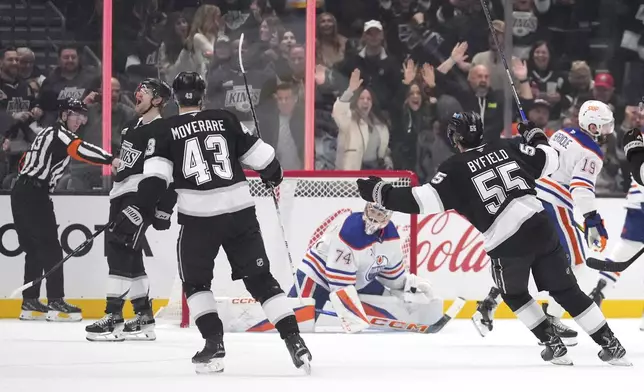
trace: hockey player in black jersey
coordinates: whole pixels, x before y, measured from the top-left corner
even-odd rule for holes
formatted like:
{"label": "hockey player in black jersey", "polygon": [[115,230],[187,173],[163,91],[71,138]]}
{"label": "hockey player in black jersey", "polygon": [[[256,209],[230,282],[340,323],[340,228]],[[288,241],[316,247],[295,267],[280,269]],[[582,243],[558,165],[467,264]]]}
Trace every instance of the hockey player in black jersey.
{"label": "hockey player in black jersey", "polygon": [[[149,281],[145,271],[142,247],[144,227],[133,246],[126,246],[120,242],[111,231],[106,232],[106,251],[109,270],[107,289],[107,303],[104,317],[96,322],[86,327],[88,341],[156,340],[156,335],[154,331],[155,322],[149,297]],[[144,79],[135,91],[136,104],[135,110],[141,117],[127,124],[123,129],[120,150],[121,165],[117,169],[110,195],[110,204],[109,221],[112,222],[124,208],[136,202],[138,185],[143,178],[144,153],[148,147],[148,140],[153,139],[155,133],[168,131],[162,126],[161,111],[172,95],[169,85],[157,79]],[[167,230],[170,226],[170,219],[176,199],[176,193],[170,188],[157,204],[151,223],[156,230]],[[136,318],[124,322],[123,309],[126,297],[130,298]]]}
{"label": "hockey player in black jersey", "polygon": [[535,179],[553,172],[558,166],[557,152],[549,146],[544,132],[531,123],[518,125],[525,143],[516,144],[504,139],[484,144],[482,140],[483,129],[481,119],[477,113],[455,113],[448,124],[448,138],[460,152],[442,163],[431,182],[422,186],[396,188],[376,177],[358,181],[360,193],[365,200],[374,201],[392,210],[408,213],[438,213],[452,209],[468,219],[473,226],[483,234],[485,250],[491,258],[493,278],[505,302],[516,315],[546,347],[541,354],[543,360],[560,365],[572,365],[566,348],[541,308],[528,292],[528,279],[532,271],[537,288],[546,291],[574,317],[576,322],[602,347],[599,356],[601,360],[614,365],[632,365],[625,357],[626,352],[609,327],[602,313],[592,300],[581,291],[572,273],[555,229],[536,196]]}
{"label": "hockey player in black jersey", "polygon": [[[19,176],[11,193],[11,205],[14,222],[20,246],[25,252],[25,283],[31,282],[49,270],[63,258],[62,248],[58,239],[58,232],[53,203],[49,196],[64,173],[71,158],[93,164],[118,166],[120,161],[107,152],[98,147],[81,140],[75,133],[86,121],[87,108],[83,103],[75,99],[70,99],[61,104],[57,123],[40,131],[23,157],[20,165]],[[59,268],[46,279],[48,304],[44,305],[39,301],[40,283],[24,291],[20,319],[25,320],[47,319],[49,321],[81,321],[81,309],[64,301],[64,281],[63,268]]]}
{"label": "hockey player in black jersey", "polygon": [[112,229],[113,233],[131,242],[144,225],[152,220],[158,196],[173,181],[178,197],[178,222],[181,226],[177,248],[180,278],[190,311],[202,336],[206,340],[205,347],[192,358],[198,373],[222,372],[225,353],[223,341],[223,326],[217,312],[216,302],[211,290],[214,262],[221,246],[226,253],[231,266],[233,280],[242,280],[248,291],[262,306],[268,319],[279,332],[289,351],[295,366],[310,371],[311,354],[300,336],[297,321],[283,291],[271,272],[248,184],[242,168],[243,164],[259,172],[263,182],[276,187],[282,180],[282,169],[276,158],[274,149],[260,139],[246,132],[234,114],[224,110],[200,110],[205,88],[204,80],[195,72],[181,72],[173,81],[173,92],[181,113],[166,120],[167,131],[150,140],[145,155],[144,173],[145,179],[139,183],[137,201],[123,210]]}

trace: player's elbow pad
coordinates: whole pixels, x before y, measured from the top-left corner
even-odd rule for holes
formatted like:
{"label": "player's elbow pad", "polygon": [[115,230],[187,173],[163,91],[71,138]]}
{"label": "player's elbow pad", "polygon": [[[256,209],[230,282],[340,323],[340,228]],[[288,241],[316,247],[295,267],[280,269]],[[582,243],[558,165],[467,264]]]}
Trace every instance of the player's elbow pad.
{"label": "player's elbow pad", "polygon": [[542,151],[544,155],[544,165],[541,173],[541,177],[546,176],[554,172],[558,169],[559,165],[559,156],[557,151],[547,143],[541,143],[536,146],[536,149]]}
{"label": "player's elbow pad", "polygon": [[644,153],[635,153],[630,157],[629,162],[630,167],[633,178],[639,185],[644,185],[643,179],[644,175]]}
{"label": "player's elbow pad", "polygon": [[420,208],[410,187],[393,187],[387,191],[386,195],[384,195],[383,200],[384,207],[391,210],[405,213],[414,214],[420,213]]}
{"label": "player's elbow pad", "polygon": [[145,219],[149,219],[154,216],[157,203],[166,190],[167,188],[165,180],[155,176],[145,178],[139,183],[136,198],[136,203]]}

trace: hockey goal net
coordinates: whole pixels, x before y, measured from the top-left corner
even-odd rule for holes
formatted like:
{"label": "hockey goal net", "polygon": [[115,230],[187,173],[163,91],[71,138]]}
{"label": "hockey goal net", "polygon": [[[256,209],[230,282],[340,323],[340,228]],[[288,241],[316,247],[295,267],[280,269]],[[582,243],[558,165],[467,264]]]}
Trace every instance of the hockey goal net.
{"label": "hockey goal net", "polygon": [[[295,268],[297,268],[305,252],[323,236],[329,228],[343,221],[350,213],[364,210],[365,203],[359,196],[356,179],[377,176],[395,186],[417,186],[417,177],[413,172],[403,171],[285,171],[283,182],[276,190],[281,216]],[[251,193],[256,203],[256,208],[268,256],[270,260],[272,273],[287,293],[293,284],[293,278],[275,208],[270,192],[262,183],[255,172],[247,172]],[[401,237],[401,247],[408,269],[415,269],[417,253],[416,249],[417,217],[413,215],[394,213],[392,220],[397,227]],[[189,310],[182,289],[181,279],[177,276],[172,287],[167,306],[160,311],[157,317],[163,321],[186,327],[190,324]],[[215,280],[213,284],[213,291],[216,297],[249,297],[243,285],[230,282],[230,275],[225,253],[221,250],[215,262]]]}

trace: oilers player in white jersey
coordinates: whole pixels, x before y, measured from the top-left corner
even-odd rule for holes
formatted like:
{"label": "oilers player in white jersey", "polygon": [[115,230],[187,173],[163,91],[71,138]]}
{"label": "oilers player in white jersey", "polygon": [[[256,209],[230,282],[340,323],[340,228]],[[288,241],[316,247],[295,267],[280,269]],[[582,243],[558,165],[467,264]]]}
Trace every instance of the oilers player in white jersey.
{"label": "oilers player in white jersey", "polygon": [[[603,153],[600,146],[608,135],[614,131],[614,121],[613,114],[609,107],[601,101],[590,100],[583,103],[579,111],[579,128],[565,128],[557,131],[549,138],[549,143],[559,154],[559,168],[548,176],[539,178],[536,183],[537,196],[541,201],[545,210],[555,225],[562,245],[567,254],[573,272],[578,275],[585,263],[585,253],[580,231],[576,226],[573,213],[574,208],[584,219],[584,240],[590,249],[600,252],[605,249],[608,236],[602,219],[595,206],[595,183],[603,164]],[[480,334],[484,337],[492,328],[493,314],[499,303],[499,290],[494,286],[484,301],[479,301],[477,309],[472,319]],[[577,332],[560,322],[565,310],[556,302],[551,297],[548,302],[543,304],[543,309],[558,333],[567,345],[576,345]]]}
{"label": "oilers player in white jersey", "polygon": [[[375,203],[367,203],[363,212],[353,213],[346,218],[343,223],[332,228],[314,245],[307,251],[297,272],[297,280],[302,297],[315,299],[316,319],[326,303],[330,300],[346,332],[356,332],[369,326],[369,320],[367,316],[376,314],[388,319],[397,319],[393,314],[400,313],[401,307],[395,303],[430,303],[414,297],[430,300],[434,297],[430,282],[406,271],[401,249],[399,233],[391,220],[392,212]],[[371,299],[380,296],[394,296],[404,299],[397,301],[387,301],[388,305],[374,306],[366,301],[360,301],[366,297]],[[427,318],[437,316],[424,314],[416,320],[404,320],[408,322],[431,323]],[[297,288],[293,286],[288,296],[297,297]],[[425,308],[427,312],[433,311]]]}

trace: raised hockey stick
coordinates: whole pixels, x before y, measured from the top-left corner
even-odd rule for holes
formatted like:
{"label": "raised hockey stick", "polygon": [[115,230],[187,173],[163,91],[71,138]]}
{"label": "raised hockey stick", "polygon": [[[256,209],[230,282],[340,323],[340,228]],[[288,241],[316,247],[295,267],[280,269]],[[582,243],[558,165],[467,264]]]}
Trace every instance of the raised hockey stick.
{"label": "raised hockey stick", "polygon": [[528,121],[524,111],[521,103],[511,74],[502,48],[499,43],[493,26],[491,17],[489,9],[486,0],[480,0],[483,10],[487,20],[489,29],[498,52],[500,56],[508,78],[514,98],[516,102],[520,116],[521,116],[523,122]]}
{"label": "raised hockey stick", "polygon": [[[380,317],[372,316],[368,316],[370,324],[379,328],[395,331],[402,331],[419,333],[424,334],[432,334],[437,333],[443,329],[451,320],[457,316],[464,306],[466,301],[463,297],[458,297],[439,320],[435,323],[429,325],[425,324],[409,323],[403,321]],[[316,309],[316,313],[333,317],[337,317],[336,312]]]}
{"label": "raised hockey stick", "polygon": [[[282,234],[286,251],[291,269],[292,275],[298,298],[301,300],[301,289],[298,284],[295,265],[292,258],[281,213],[277,196],[273,186],[269,186],[271,195],[274,203],[278,221]],[[243,62],[242,50],[244,38],[244,33],[242,33],[239,40],[238,54],[239,60],[239,66],[243,77],[246,93],[249,101],[251,112],[258,138],[261,138],[261,134],[258,121],[255,110],[253,100],[251,95]]]}
{"label": "raised hockey stick", "polygon": [[34,285],[39,283],[50,275],[59,268],[68,260],[79,252],[88,245],[106,229],[111,223],[110,222],[98,230],[90,237],[70,253],[50,269],[50,270],[40,277],[20,287],[15,290],[10,294],[10,298],[15,298],[23,291],[34,286]]}

